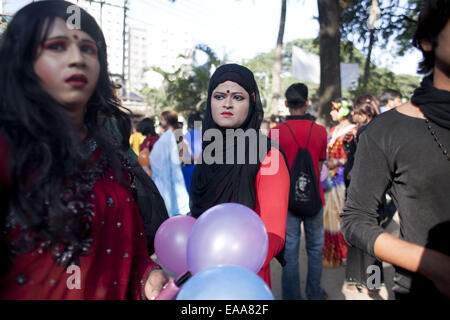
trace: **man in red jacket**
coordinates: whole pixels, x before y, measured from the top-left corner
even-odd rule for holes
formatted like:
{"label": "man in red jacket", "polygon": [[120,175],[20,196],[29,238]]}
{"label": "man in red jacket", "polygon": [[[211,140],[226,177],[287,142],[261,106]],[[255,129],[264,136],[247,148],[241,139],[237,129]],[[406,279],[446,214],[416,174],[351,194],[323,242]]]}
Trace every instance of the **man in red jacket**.
{"label": "man in red jacket", "polygon": [[[301,234],[301,223],[304,223],[306,246],[308,261],[308,273],[305,291],[306,297],[310,300],[323,299],[325,295],[320,285],[322,270],[322,251],[324,239],[323,218],[323,208],[315,216],[308,218],[298,217],[288,211],[287,217],[286,238],[284,256],[286,264],[283,268],[282,277],[282,298],[291,300],[296,299],[302,299],[300,288],[299,263],[299,250]],[[309,106],[308,89],[303,83],[295,83],[288,88],[285,94],[285,104],[291,114],[286,118],[286,122],[292,130],[301,147],[305,148],[310,127],[311,132],[307,148],[311,156],[315,169],[316,177],[320,178],[320,170],[326,157],[327,135],[326,128],[313,122],[313,117],[306,113]],[[298,146],[289,128],[283,122],[271,130],[279,130],[279,143],[287,158],[291,170],[298,150]],[[325,203],[322,188],[319,180],[319,190],[323,207]]]}

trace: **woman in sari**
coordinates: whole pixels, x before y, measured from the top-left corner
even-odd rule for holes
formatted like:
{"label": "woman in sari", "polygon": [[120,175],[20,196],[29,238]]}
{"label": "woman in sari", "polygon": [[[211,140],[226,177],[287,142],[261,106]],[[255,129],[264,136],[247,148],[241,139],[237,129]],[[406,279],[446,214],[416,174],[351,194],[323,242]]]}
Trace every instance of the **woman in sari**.
{"label": "woman in sari", "polygon": [[339,216],[343,209],[345,197],[344,168],[347,158],[343,145],[344,137],[351,132],[352,137],[356,133],[357,127],[350,122],[349,118],[351,110],[351,102],[345,99],[341,99],[332,103],[332,110],[330,113],[332,120],[339,123],[331,129],[327,147],[328,159],[325,164],[329,172],[328,181],[324,195],[326,204],[324,210],[324,220],[325,238],[323,250],[323,266],[331,268],[340,266],[342,260],[347,258],[347,247],[339,227],[340,220]]}

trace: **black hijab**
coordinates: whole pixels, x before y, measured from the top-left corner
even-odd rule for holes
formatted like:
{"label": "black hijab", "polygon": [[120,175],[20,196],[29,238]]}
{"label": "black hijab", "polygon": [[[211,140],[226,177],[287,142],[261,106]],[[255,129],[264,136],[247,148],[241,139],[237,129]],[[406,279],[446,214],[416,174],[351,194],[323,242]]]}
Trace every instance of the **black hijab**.
{"label": "black hijab", "polygon": [[[203,137],[207,129],[218,129],[222,133],[223,141],[223,164],[205,164],[204,155],[205,148],[214,141],[202,141],[202,162],[195,166],[192,182],[190,198],[191,202],[191,212],[194,217],[200,216],[204,211],[217,204],[228,202],[240,203],[254,210],[256,202],[255,179],[262,161],[271,147],[270,139],[260,133],[259,129],[263,118],[263,109],[257,85],[252,72],[245,67],[235,64],[227,64],[219,67],[210,79],[207,102],[207,106],[202,129]],[[255,152],[250,148],[249,139],[245,138],[245,152],[246,158],[244,164],[236,164],[237,144],[234,142],[234,151],[235,159],[234,164],[227,164],[225,156],[227,152],[226,144],[227,136],[224,129],[218,126],[213,120],[211,110],[211,98],[213,90],[220,84],[229,80],[235,82],[245,89],[249,95],[250,99],[249,111],[246,119],[240,127],[244,133],[250,129],[257,130],[257,145],[258,155],[262,153],[263,157],[257,156],[256,163],[249,161],[250,152]]]}
{"label": "black hijab", "polygon": [[412,103],[418,106],[425,116],[428,119],[434,122],[443,128],[450,129],[450,92],[448,91],[438,89],[433,86],[433,73],[423,79],[420,86],[415,90],[411,100]]}

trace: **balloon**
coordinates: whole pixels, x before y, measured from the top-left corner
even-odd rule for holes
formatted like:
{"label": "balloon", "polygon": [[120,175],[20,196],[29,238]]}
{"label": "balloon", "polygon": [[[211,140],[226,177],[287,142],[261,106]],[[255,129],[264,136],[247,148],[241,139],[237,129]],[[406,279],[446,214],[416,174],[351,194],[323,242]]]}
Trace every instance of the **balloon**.
{"label": "balloon", "polygon": [[250,270],[242,267],[230,265],[222,265],[208,268],[196,274],[183,285],[175,300],[274,300],[274,297],[270,289],[262,279]]}
{"label": "balloon", "polygon": [[264,224],[258,215],[254,211],[243,205],[235,203],[224,203],[213,207],[204,212],[196,221],[189,237],[187,247],[187,260],[188,270],[195,274],[200,271],[209,267],[221,265],[235,265],[244,267],[256,273],[260,270],[265,261],[268,249],[268,236]]}
{"label": "balloon", "polygon": [[158,259],[165,268],[176,274],[179,274],[188,270],[186,257],[187,241],[192,228],[196,220],[196,219],[190,216],[186,216],[178,215],[165,220],[160,226],[156,232],[154,244],[156,254]]}

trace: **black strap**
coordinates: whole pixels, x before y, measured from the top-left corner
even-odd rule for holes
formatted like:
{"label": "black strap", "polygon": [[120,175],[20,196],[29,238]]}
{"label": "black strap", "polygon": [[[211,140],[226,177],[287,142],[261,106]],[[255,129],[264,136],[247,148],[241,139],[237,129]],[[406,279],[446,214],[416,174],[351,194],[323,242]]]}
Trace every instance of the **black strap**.
{"label": "black strap", "polygon": [[[295,141],[299,148],[301,147],[293,131],[289,125],[285,122],[282,123],[287,126],[291,133]],[[307,140],[306,145],[304,149],[307,149],[309,142],[310,135],[312,130],[312,127],[314,123],[314,121],[312,121],[311,124]]]}

